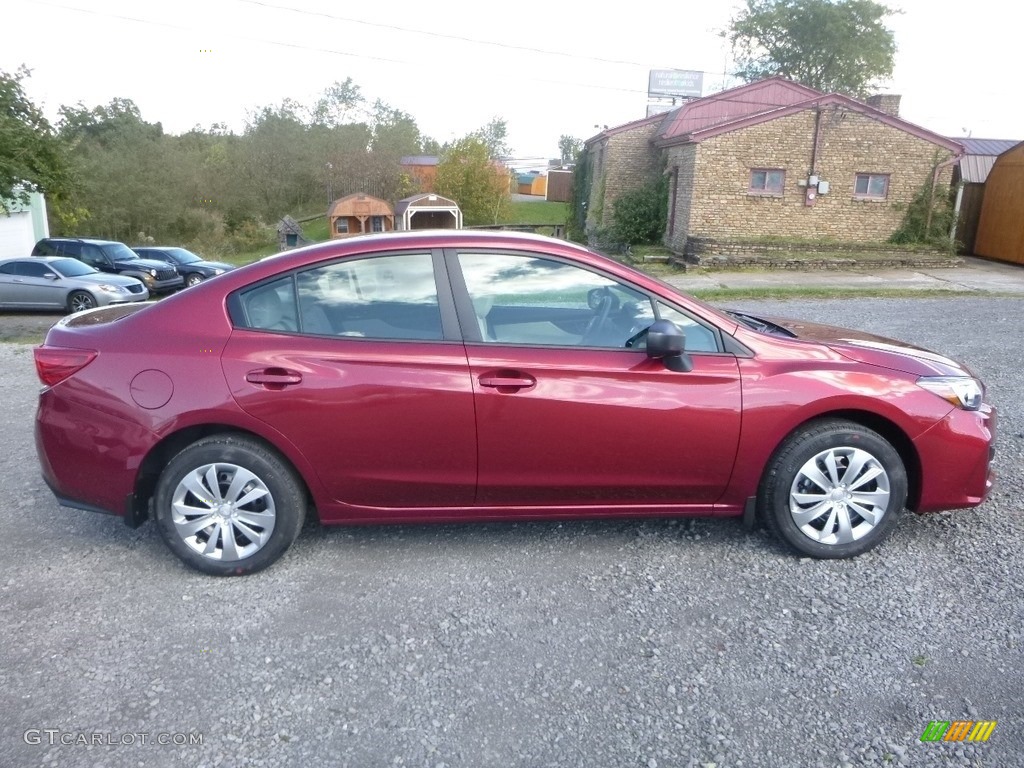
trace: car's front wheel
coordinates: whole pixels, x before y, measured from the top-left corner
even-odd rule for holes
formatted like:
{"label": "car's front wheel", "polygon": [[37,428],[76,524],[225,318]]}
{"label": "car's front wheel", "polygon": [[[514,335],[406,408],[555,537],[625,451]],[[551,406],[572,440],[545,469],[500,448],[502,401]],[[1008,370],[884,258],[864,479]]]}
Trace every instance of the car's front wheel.
{"label": "car's front wheel", "polygon": [[74,313],[79,312],[96,307],[97,303],[94,297],[86,291],[73,291],[68,297],[67,304],[67,308],[70,313]]}
{"label": "car's front wheel", "polygon": [[904,506],[907,494],[907,474],[900,456],[890,443],[874,431],[855,423],[842,420],[829,420],[812,424],[788,438],[773,457],[762,480],[757,506],[768,529],[803,554],[819,558],[842,558],[856,556],[876,546],[891,533]]}
{"label": "car's front wheel", "polygon": [[186,287],[191,287],[197,285],[203,281],[204,277],[197,273],[192,273],[187,276],[185,283]]}
{"label": "car's front wheel", "polygon": [[159,478],[154,499],[154,513],[160,533],[171,550],[188,565],[211,575],[243,575],[262,570],[280,558],[296,538],[305,518],[306,502],[301,483],[290,466],[276,453],[252,438],[235,434],[222,434],[202,439],[184,449],[169,462]]}

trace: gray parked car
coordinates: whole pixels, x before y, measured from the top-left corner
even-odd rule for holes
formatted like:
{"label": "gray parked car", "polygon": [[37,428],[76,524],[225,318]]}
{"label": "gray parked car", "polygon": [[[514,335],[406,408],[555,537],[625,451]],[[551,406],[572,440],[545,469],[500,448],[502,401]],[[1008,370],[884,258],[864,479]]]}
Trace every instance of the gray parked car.
{"label": "gray parked car", "polygon": [[99,306],[144,301],[149,298],[149,290],[136,278],[100,272],[76,259],[65,257],[26,257],[0,260],[0,309],[52,309],[76,312]]}

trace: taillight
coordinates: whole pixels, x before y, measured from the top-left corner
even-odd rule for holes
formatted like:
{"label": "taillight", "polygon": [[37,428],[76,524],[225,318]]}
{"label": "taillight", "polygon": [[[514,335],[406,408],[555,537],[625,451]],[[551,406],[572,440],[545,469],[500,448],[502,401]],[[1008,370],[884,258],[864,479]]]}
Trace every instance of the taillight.
{"label": "taillight", "polygon": [[98,353],[93,350],[47,346],[36,346],[33,351],[38,378],[44,385],[52,387],[76,373],[94,360]]}

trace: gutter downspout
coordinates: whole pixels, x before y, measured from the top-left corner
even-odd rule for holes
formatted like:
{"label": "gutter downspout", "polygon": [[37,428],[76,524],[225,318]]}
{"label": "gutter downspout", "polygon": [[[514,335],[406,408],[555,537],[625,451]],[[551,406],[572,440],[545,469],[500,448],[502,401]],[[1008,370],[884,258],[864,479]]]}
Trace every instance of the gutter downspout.
{"label": "gutter downspout", "polygon": [[928,210],[926,220],[926,225],[925,236],[928,237],[930,233],[934,203],[938,176],[941,170],[957,162],[962,158],[963,154],[957,154],[945,161],[936,165],[933,174]]}
{"label": "gutter downspout", "polygon": [[958,226],[963,194],[965,183],[961,180],[958,184],[953,213],[953,217],[950,229],[949,237],[951,245],[955,244],[957,231]]}

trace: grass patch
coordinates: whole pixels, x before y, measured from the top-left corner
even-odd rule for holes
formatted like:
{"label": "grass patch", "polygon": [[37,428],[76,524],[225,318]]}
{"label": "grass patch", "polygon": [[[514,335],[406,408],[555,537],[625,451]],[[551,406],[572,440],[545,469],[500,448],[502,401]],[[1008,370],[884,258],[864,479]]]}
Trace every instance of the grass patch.
{"label": "grass patch", "polygon": [[11,334],[0,333],[0,343],[9,344],[17,344],[37,346],[42,344],[45,338],[47,331],[42,331],[37,333],[15,332]]}
{"label": "grass patch", "polygon": [[326,214],[309,221],[300,222],[304,237],[315,244],[330,239],[329,224]]}
{"label": "grass patch", "polygon": [[567,222],[569,210],[567,203],[540,200],[536,201],[511,201],[506,215],[507,220],[502,223],[510,224],[528,224],[563,225]]}

